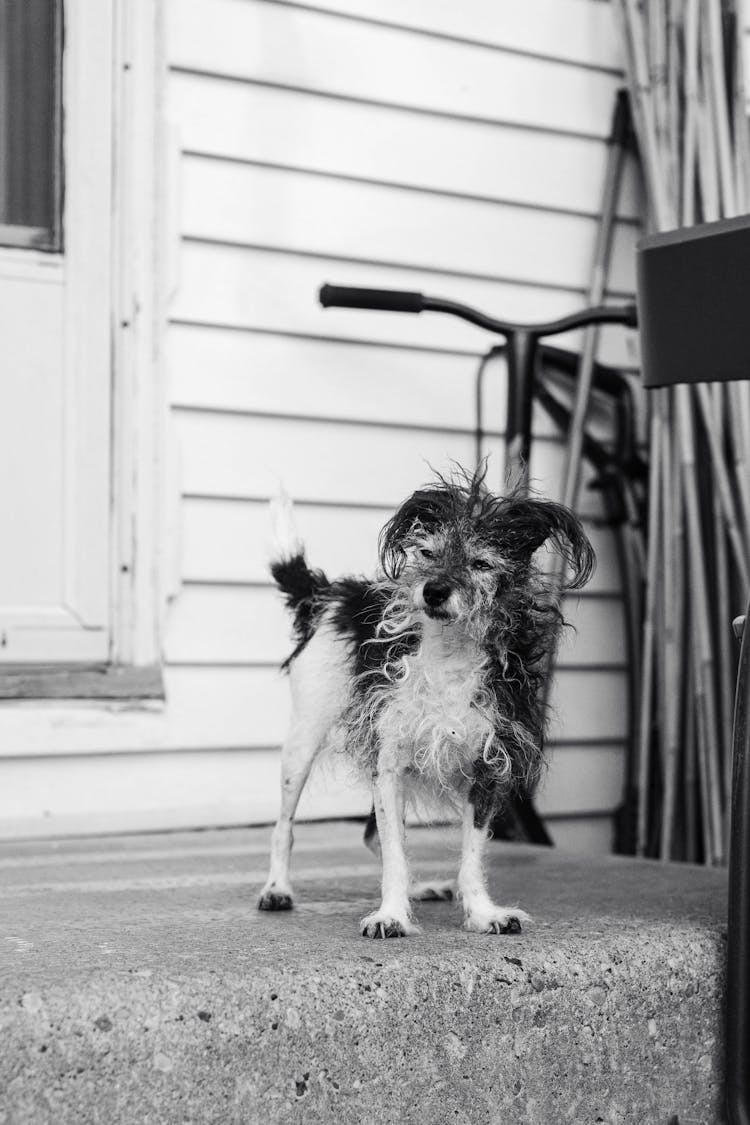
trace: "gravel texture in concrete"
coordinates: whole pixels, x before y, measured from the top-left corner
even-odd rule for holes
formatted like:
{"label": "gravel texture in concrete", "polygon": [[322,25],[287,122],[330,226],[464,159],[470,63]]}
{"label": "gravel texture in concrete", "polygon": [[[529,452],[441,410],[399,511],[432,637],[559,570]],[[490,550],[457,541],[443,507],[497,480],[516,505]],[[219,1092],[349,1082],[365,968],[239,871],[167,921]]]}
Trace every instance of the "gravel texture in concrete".
{"label": "gravel texture in concrete", "polygon": [[[360,937],[357,922],[377,902],[378,866],[361,844],[361,824],[299,825],[295,853],[297,907],[286,914],[259,913],[254,905],[266,872],[267,829],[10,845],[0,850],[0,1125],[157,1125],[365,1123],[431,1125],[596,1125],[714,1125],[721,1120],[721,994],[724,973],[726,878],[723,872],[610,858],[591,860],[527,846],[492,844],[490,878],[499,902],[523,906],[536,920],[519,935],[482,936],[462,931],[457,906],[444,902],[417,904],[421,935],[377,942]],[[455,870],[459,843],[454,831],[418,829],[409,833],[419,873],[448,876]]]}

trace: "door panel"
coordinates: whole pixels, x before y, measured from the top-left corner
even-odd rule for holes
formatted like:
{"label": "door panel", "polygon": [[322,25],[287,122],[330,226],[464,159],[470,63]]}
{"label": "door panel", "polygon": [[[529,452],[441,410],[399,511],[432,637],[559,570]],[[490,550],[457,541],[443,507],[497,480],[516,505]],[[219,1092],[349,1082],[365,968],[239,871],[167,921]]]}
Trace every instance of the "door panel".
{"label": "door panel", "polygon": [[[67,0],[65,7],[65,45],[62,60],[62,156],[65,185],[62,251],[43,253],[19,239],[15,248],[0,246],[0,530],[0,663],[105,661],[110,650],[111,397],[112,371],[112,154],[113,10],[111,0],[92,5],[80,0]],[[21,48],[31,32],[21,18],[24,8],[17,0],[0,0],[6,28],[17,28]],[[33,88],[39,59],[53,56],[21,51],[13,55],[16,67],[28,59],[29,73],[11,75],[19,88]],[[0,96],[0,117],[9,120],[14,105]],[[62,174],[59,164],[45,172],[53,178]],[[22,136],[15,137],[15,151],[23,152]]]}

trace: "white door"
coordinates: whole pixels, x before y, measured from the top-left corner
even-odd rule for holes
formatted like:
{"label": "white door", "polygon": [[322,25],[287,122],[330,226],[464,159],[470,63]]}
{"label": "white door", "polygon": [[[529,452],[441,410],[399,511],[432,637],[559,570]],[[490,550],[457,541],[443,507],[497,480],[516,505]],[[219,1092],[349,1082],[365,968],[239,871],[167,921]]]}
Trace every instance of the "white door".
{"label": "white door", "polygon": [[112,0],[0,0],[0,660],[3,664],[106,662],[110,648],[110,568],[112,283]]}

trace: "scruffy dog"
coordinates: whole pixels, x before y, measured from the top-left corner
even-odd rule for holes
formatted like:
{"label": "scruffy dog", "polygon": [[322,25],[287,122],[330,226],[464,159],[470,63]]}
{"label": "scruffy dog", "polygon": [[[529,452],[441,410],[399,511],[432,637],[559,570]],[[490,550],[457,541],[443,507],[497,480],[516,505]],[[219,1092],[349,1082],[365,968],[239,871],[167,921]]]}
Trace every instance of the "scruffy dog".
{"label": "scruffy dog", "polygon": [[[379,536],[380,572],[374,580],[348,576],[333,581],[306,563],[303,547],[288,530],[270,570],[293,613],[297,644],[288,661],[293,701],[291,729],[282,751],[282,804],[272,839],[270,873],[258,904],[261,910],[287,910],[293,903],[289,874],[293,816],[315,756],[326,744],[341,743],[372,781],[377,832],[366,833],[366,843],[382,856],[382,903],[361,922],[361,933],[369,937],[398,937],[416,932],[409,900],[452,896],[451,886],[410,883],[405,850],[404,813],[406,795],[422,786],[463,806],[463,844],[457,885],[468,931],[496,933],[518,932],[528,917],[522,910],[495,905],[487,889],[481,862],[493,814],[516,788],[532,788],[542,769],[545,716],[540,690],[562,616],[532,555],[547,542],[563,555],[570,575],[565,588],[582,587],[594,569],[594,552],[577,518],[564,505],[526,497],[518,488],[502,498],[486,489],[486,466],[472,475],[460,470],[412,493]],[[289,505],[276,514],[289,527]]]}

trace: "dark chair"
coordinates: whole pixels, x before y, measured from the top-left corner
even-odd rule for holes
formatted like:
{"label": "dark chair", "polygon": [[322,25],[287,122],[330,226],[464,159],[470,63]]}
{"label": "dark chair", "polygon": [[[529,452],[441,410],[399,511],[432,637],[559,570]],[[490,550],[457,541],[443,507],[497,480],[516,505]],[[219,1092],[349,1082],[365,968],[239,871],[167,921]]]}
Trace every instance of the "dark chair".
{"label": "dark chair", "polygon": [[[684,383],[750,380],[750,215],[645,238],[638,246],[638,301],[644,385],[650,388]],[[730,1125],[750,1125],[750,761],[750,623],[750,600],[745,614],[733,623],[741,642],[733,727],[733,768],[730,835],[726,1000],[726,1096]]]}

